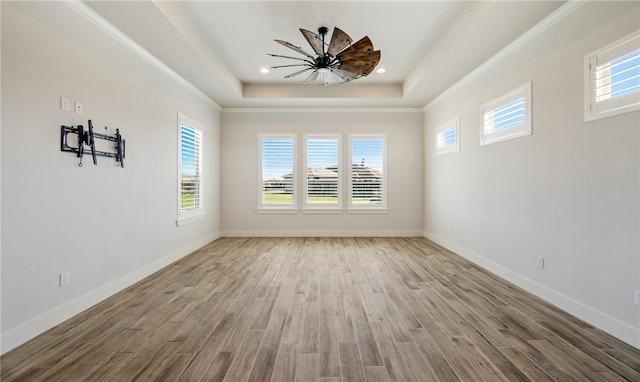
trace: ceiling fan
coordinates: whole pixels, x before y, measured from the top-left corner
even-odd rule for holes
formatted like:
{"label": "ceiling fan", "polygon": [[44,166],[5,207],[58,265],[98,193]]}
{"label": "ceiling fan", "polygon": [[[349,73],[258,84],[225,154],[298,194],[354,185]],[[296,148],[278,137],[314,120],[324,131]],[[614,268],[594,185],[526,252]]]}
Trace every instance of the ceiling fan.
{"label": "ceiling fan", "polygon": [[276,39],[274,41],[303,55],[303,58],[272,54],[268,56],[298,60],[297,64],[273,66],[271,68],[297,67],[302,69],[283,77],[290,78],[306,73],[305,83],[312,83],[318,80],[325,85],[337,83],[345,83],[369,75],[380,61],[381,54],[380,50],[374,51],[372,41],[366,36],[353,44],[351,38],[339,28],[335,27],[328,46],[325,41],[325,37],[328,31],[327,27],[320,27],[317,34],[304,29],[299,29],[314,50],[315,55],[308,53],[301,48],[285,41]]}

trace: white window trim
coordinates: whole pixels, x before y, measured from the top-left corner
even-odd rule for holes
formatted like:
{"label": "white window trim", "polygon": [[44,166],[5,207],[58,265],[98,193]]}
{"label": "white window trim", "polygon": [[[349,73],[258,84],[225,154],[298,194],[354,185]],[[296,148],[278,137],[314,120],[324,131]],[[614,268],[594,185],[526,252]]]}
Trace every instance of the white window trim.
{"label": "white window trim", "polygon": [[[352,133],[348,135],[348,192],[347,213],[388,213],[388,195],[387,158],[387,134],[360,134]],[[352,187],[352,176],[353,172],[352,167],[352,143],[353,139],[366,139],[368,138],[373,138],[382,139],[383,143],[383,165],[382,183],[383,204],[362,205],[358,204],[354,205],[352,201],[353,190]]]}
{"label": "white window trim", "polygon": [[[177,145],[178,160],[177,183],[177,216],[176,225],[180,226],[194,222],[203,219],[204,215],[204,165],[203,161],[204,141],[204,128],[203,124],[178,112]],[[201,145],[198,158],[199,166],[199,207],[194,209],[183,211],[181,207],[182,203],[181,167],[182,167],[181,159],[182,155],[182,124],[199,131],[201,135],[200,143]]]}
{"label": "white window trim", "polygon": [[597,50],[590,53],[584,57],[584,121],[591,121],[634,111],[640,110],[640,92],[629,93],[624,95],[599,102],[596,101],[595,78],[596,70],[599,61],[606,62],[631,52],[638,48],[640,44],[640,29],[611,43]]}
{"label": "white window trim", "polygon": [[[520,137],[527,136],[532,134],[532,118],[531,95],[531,82],[528,82],[523,85],[507,93],[488,102],[481,106],[481,135],[480,144],[485,145],[513,139]],[[522,125],[499,131],[487,133],[485,131],[485,113],[489,112],[524,96],[525,112],[525,121]]]}
{"label": "white window trim", "polygon": [[[435,130],[435,154],[436,156],[449,153],[456,152],[460,150],[460,136],[459,121],[459,117],[454,118],[454,119],[436,127]],[[438,135],[452,128],[456,129],[455,130],[456,141],[454,145],[438,147]]]}
{"label": "white window trim", "polygon": [[[258,174],[257,178],[258,210],[257,208],[258,213],[289,214],[298,214],[297,199],[298,191],[297,150],[297,134],[293,133],[260,133],[258,136]],[[292,204],[262,204],[262,159],[263,153],[262,144],[264,139],[270,139],[291,139],[293,143],[292,146],[293,154],[293,185]]]}
{"label": "white window trim", "polygon": [[[342,213],[343,209],[342,208],[343,171],[342,160],[342,134],[303,134],[304,144],[304,151],[303,168],[304,174],[302,175],[303,189],[303,213]],[[338,179],[337,189],[338,197],[338,203],[318,203],[308,204],[308,167],[307,163],[308,159],[308,139],[338,139]]]}

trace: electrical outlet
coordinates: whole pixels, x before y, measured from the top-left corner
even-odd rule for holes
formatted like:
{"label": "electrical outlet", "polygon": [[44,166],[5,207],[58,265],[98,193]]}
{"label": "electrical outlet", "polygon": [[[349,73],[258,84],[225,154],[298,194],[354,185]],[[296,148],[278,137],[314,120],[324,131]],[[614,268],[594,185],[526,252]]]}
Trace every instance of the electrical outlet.
{"label": "electrical outlet", "polygon": [[75,113],[81,115],[83,114],[83,104],[80,102],[76,101],[75,104]]}
{"label": "electrical outlet", "polygon": [[537,257],[537,261],[538,265],[539,268],[544,269],[544,257]]}
{"label": "electrical outlet", "polygon": [[634,292],[634,304],[639,305],[640,307],[640,290],[636,289]]}
{"label": "electrical outlet", "polygon": [[68,272],[63,272],[59,274],[59,286],[61,287],[65,285],[69,284],[70,280],[70,273]]}

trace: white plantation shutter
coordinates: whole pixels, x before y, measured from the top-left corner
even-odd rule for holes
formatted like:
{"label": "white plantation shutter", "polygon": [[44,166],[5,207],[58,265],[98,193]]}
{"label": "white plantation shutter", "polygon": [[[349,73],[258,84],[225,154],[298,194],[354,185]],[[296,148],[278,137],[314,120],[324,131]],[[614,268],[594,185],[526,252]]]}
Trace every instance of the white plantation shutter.
{"label": "white plantation shutter", "polygon": [[202,142],[203,129],[201,124],[179,113],[178,166],[178,176],[179,180],[178,185],[178,222],[183,221],[203,214],[202,201],[203,182],[202,175]]}
{"label": "white plantation shutter", "polygon": [[531,84],[530,82],[504,95],[485,104],[481,107],[482,121],[482,125],[481,144],[483,145],[502,141],[532,134],[531,123]]}
{"label": "white plantation shutter", "polygon": [[585,56],[585,121],[593,120],[636,110],[640,110],[640,30]]}
{"label": "white plantation shutter", "polygon": [[349,208],[354,209],[386,209],[387,202],[386,187],[386,135],[352,135],[350,138],[350,153],[351,165],[349,177],[350,186],[349,191],[350,196],[349,201]]}
{"label": "white plantation shutter", "polygon": [[305,135],[306,150],[305,165],[306,170],[305,187],[305,207],[311,207],[316,208],[329,207],[336,208],[340,206],[341,174],[340,158],[341,144],[339,135]]}
{"label": "white plantation shutter", "polygon": [[442,154],[455,151],[459,151],[459,119],[455,117],[455,119],[437,127],[436,127],[435,131],[436,135],[436,155]]}
{"label": "white plantation shutter", "polygon": [[260,182],[259,208],[295,208],[296,194],[295,179],[296,175],[295,166],[295,135],[288,134],[276,135],[270,135],[262,134],[260,137]]}

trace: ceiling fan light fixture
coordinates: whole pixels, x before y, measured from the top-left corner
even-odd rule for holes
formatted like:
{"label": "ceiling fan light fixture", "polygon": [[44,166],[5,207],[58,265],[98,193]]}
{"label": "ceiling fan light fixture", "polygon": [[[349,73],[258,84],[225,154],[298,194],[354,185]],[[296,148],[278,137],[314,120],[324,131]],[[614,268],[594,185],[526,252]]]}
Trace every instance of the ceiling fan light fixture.
{"label": "ceiling fan light fixture", "polygon": [[309,53],[301,48],[283,40],[273,40],[278,43],[291,49],[305,57],[296,57],[273,54],[268,54],[269,56],[296,60],[295,64],[274,66],[270,68],[297,68],[295,72],[284,76],[284,78],[291,78],[304,73],[308,75],[302,83],[312,83],[318,80],[325,85],[337,83],[346,83],[365,76],[372,72],[379,62],[381,54],[379,50],[375,52],[371,40],[366,36],[361,39],[354,44],[351,38],[339,28],[335,27],[329,45],[325,41],[325,37],[328,31],[327,27],[320,27],[317,34],[304,29],[299,29],[313,50],[314,54]]}

